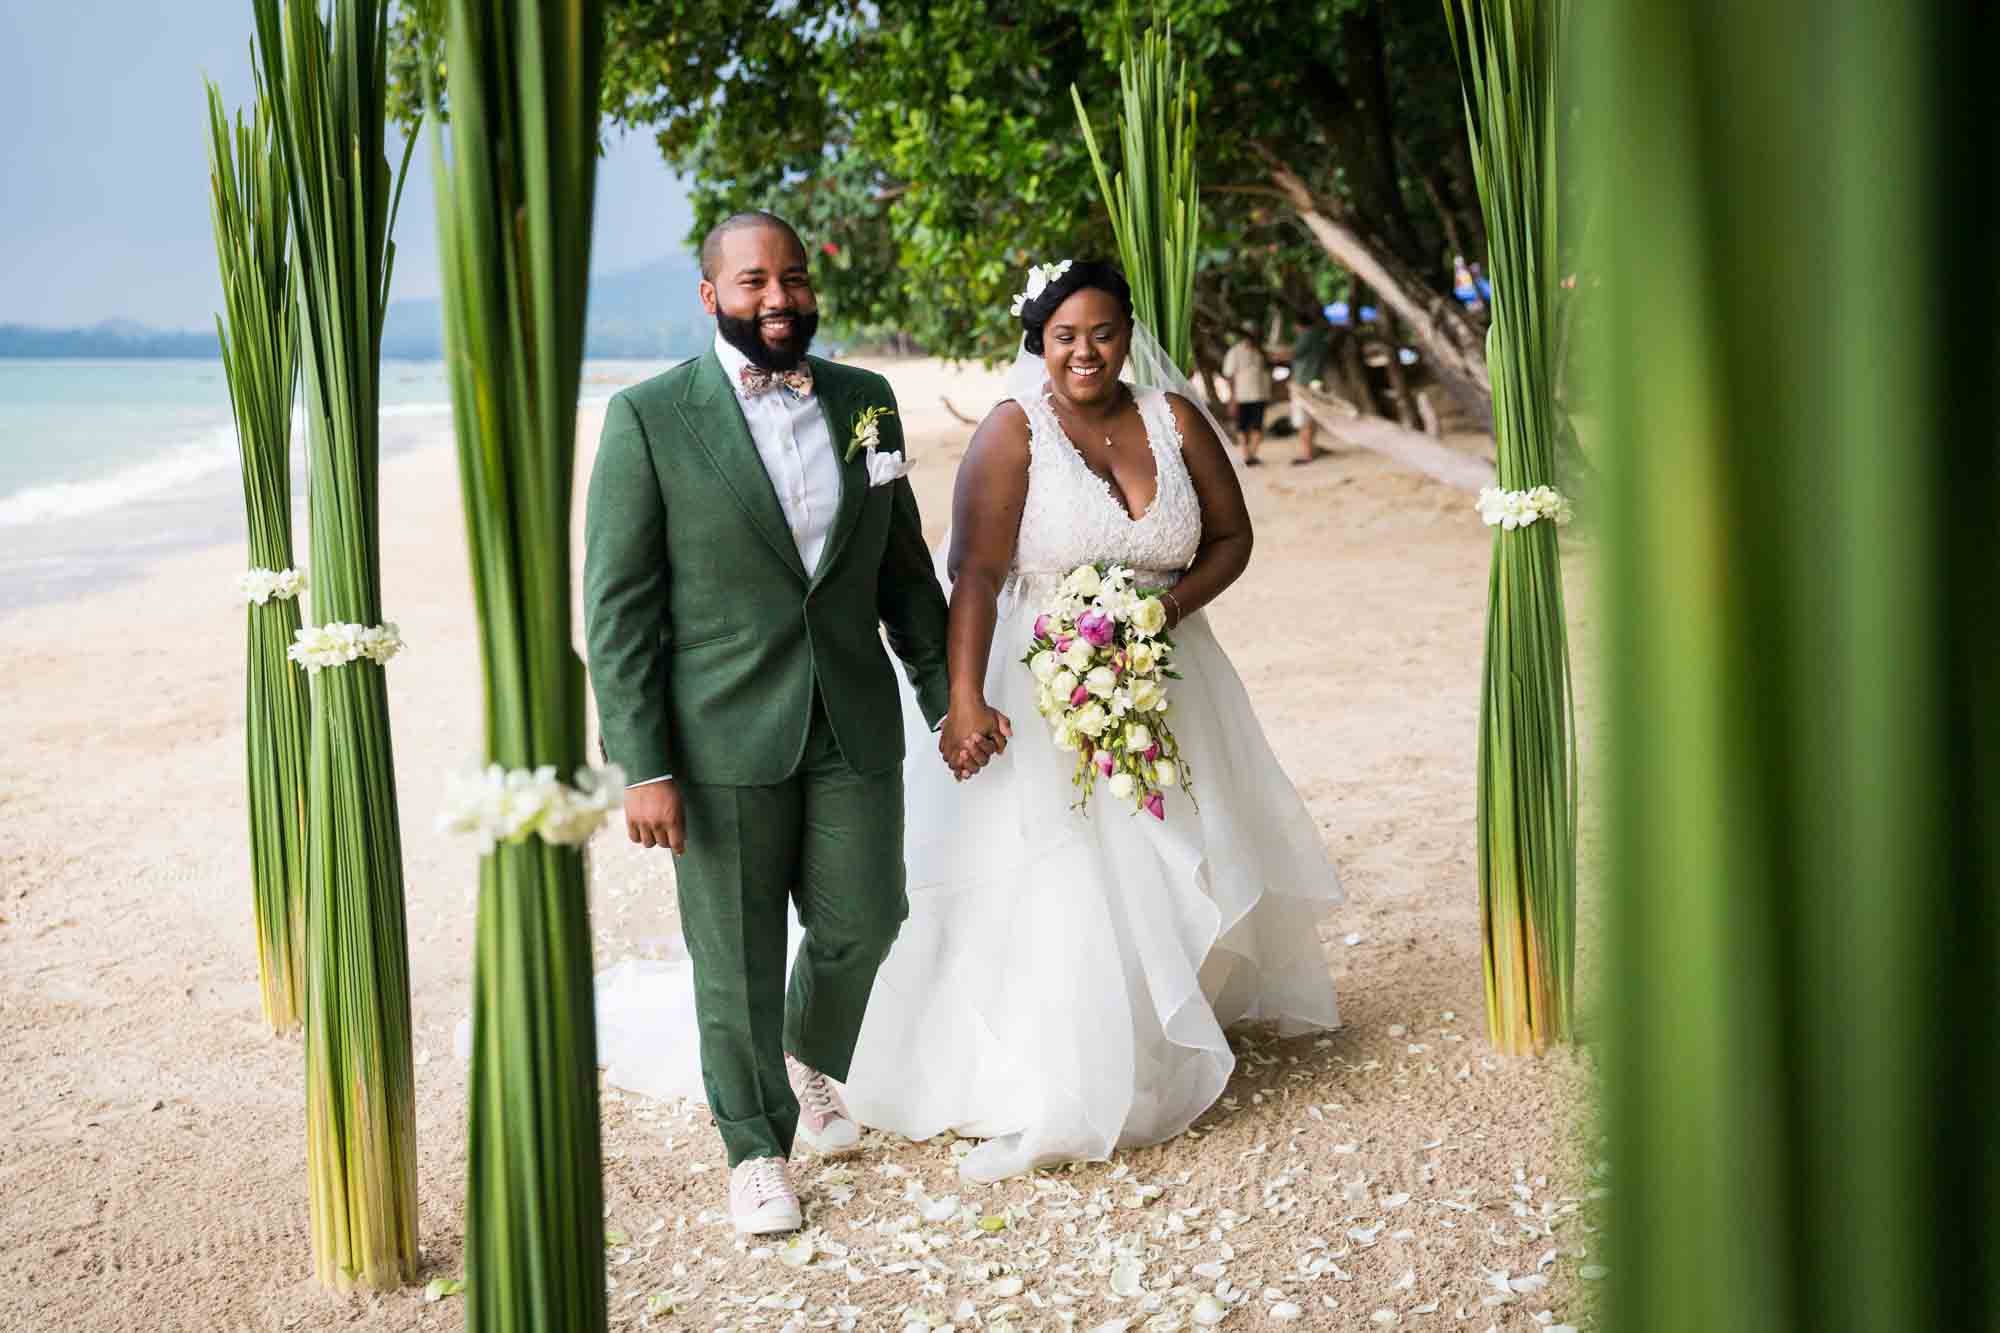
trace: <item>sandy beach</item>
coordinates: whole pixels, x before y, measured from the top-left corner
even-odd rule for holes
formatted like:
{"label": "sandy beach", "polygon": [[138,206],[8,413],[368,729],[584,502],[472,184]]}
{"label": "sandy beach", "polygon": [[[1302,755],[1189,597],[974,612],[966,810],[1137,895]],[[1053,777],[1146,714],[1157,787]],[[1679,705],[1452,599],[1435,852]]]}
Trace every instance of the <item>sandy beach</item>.
{"label": "sandy beach", "polygon": [[[1258,541],[1249,574],[1209,613],[1344,880],[1349,900],[1319,928],[1345,1021],[1335,1034],[1284,1041],[1247,1029],[1229,1097],[1181,1141],[990,1188],[961,1185],[948,1146],[875,1136],[842,1174],[803,1160],[798,1173],[820,1257],[803,1269],[740,1242],[727,1224],[722,1149],[700,1110],[606,1092],[603,1119],[614,1328],[902,1327],[912,1306],[967,1330],[1011,1304],[1016,1328],[1165,1327],[1092,1265],[1100,1242],[1145,1235],[1168,1313],[1223,1279],[1249,1295],[1222,1326],[1261,1329],[1279,1300],[1301,1307],[1300,1328],[1590,1328],[1587,1268],[1603,1262],[1588,1200],[1597,1179],[1589,1048],[1530,1061],[1499,1058],[1484,1041],[1474,838],[1474,767],[1489,540],[1465,494],[1356,451],[1289,468],[1290,440],[1270,442],[1271,465],[1244,474]],[[268,1036],[258,1010],[243,797],[241,546],[221,545],[159,559],[141,578],[0,618],[4,761],[0,761],[0,1084],[0,1328],[57,1332],[461,1328],[461,1301],[425,1302],[421,1285],[381,1297],[334,1298],[310,1280],[300,1043]],[[451,1046],[467,1004],[476,848],[432,829],[446,773],[478,758],[480,705],[473,618],[448,425],[436,440],[385,461],[382,506],[385,605],[410,647],[389,669],[409,902],[425,1277],[458,1275],[462,1226],[465,1073]],[[955,466],[972,431],[945,408],[982,415],[1001,376],[927,361],[880,364],[898,391],[928,533],[944,531]],[[667,854],[633,849],[618,829],[594,844],[593,922],[601,965],[658,948],[676,932]],[[921,1221],[919,1193],[1011,1217],[1004,1231]],[[580,479],[602,420],[594,408],[580,419]],[[1590,642],[1588,599],[1571,598],[1578,645]]]}

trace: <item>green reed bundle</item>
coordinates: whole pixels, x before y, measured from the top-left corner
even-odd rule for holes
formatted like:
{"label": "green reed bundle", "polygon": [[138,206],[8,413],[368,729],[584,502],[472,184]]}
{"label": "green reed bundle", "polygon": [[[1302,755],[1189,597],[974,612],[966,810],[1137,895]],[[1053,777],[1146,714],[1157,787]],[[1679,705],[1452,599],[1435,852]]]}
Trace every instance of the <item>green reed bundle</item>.
{"label": "green reed bundle", "polygon": [[244,578],[247,615],[246,755],[252,877],[263,1015],[275,1033],[298,1027],[305,1011],[305,817],[309,687],[286,656],[299,628],[301,579],[293,567],[289,428],[298,379],[298,332],[290,263],[287,185],[267,106],[260,96],[246,125],[240,113],[232,127],[215,84],[207,83],[211,210],[224,302],[216,327],[238,438],[252,569]]}
{"label": "green reed bundle", "polygon": [[1117,117],[1124,164],[1114,179],[1108,174],[1079,91],[1072,84],[1072,97],[1119,248],[1120,260],[1132,289],[1136,317],[1151,326],[1168,356],[1184,375],[1193,368],[1192,326],[1194,281],[1200,229],[1199,188],[1196,161],[1196,96],[1188,87],[1186,63],[1173,58],[1171,31],[1147,30],[1136,53],[1128,51],[1120,67],[1121,111]]}
{"label": "green reed bundle", "polygon": [[1604,208],[1600,252],[1584,259],[1606,302],[1586,364],[1601,372],[1605,456],[1608,958],[1614,1024],[1604,1044],[1611,1168],[1606,1326],[1624,1333],[1839,1333],[2000,1328],[2000,1162],[1992,1127],[2000,1070],[1993,987],[2000,972],[2000,520],[1991,169],[2000,152],[1987,71],[2000,27],[1989,7],[1820,0],[1579,7],[1581,118]]}
{"label": "green reed bundle", "polygon": [[585,670],[572,645],[571,509],[577,405],[585,332],[603,33],[602,0],[448,0],[446,46],[451,128],[434,115],[435,164],[456,434],[484,672],[486,762],[496,784],[509,772],[547,804],[534,835],[507,840],[503,830],[479,827],[476,791],[467,825],[493,842],[481,864],[475,959],[465,1263],[468,1329],[512,1333],[605,1328],[604,1238],[591,941],[582,844],[602,810],[617,781],[560,786],[586,763]]}
{"label": "green reed bundle", "polygon": [[335,0],[325,20],[312,0],[254,0],[261,76],[268,93],[288,173],[303,322],[314,619],[294,654],[314,670],[308,818],[307,1142],[316,1273],[329,1287],[390,1289],[414,1277],[417,1263],[414,1104],[406,923],[396,791],[383,663],[396,649],[394,626],[383,626],[379,569],[379,349],[394,252],[390,237],[402,178],[385,160],[386,0]]}
{"label": "green reed bundle", "polygon": [[1537,1052],[1572,1035],[1578,775],[1572,692],[1554,494],[1555,472],[1558,432],[1554,395],[1558,78],[1566,0],[1444,0],[1463,83],[1474,171],[1487,228],[1494,297],[1487,352],[1493,387],[1499,493],[1482,497],[1482,509],[1496,525],[1484,657],[1478,796],[1479,867],[1489,1036],[1507,1053]]}

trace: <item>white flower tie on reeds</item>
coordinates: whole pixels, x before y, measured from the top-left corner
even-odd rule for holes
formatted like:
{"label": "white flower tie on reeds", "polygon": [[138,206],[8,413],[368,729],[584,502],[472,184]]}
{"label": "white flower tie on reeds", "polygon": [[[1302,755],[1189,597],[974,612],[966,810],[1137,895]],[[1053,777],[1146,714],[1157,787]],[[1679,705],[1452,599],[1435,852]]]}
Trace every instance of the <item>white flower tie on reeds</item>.
{"label": "white flower tie on reeds", "polygon": [[344,622],[300,627],[288,652],[289,658],[310,673],[364,659],[383,666],[406,647],[394,622],[373,627]]}
{"label": "white flower tie on reeds", "polygon": [[1525,490],[1507,491],[1494,486],[1481,489],[1475,505],[1486,526],[1497,526],[1509,531],[1527,527],[1544,518],[1550,519],[1558,526],[1567,526],[1574,517],[1570,501],[1550,486],[1542,485]]}
{"label": "white flower tie on reeds", "polygon": [[483,854],[491,854],[499,845],[523,842],[534,835],[559,846],[582,846],[623,803],[624,773],[617,765],[578,769],[574,786],[559,781],[555,765],[509,770],[493,764],[452,778],[446,808],[437,821],[441,832],[476,834]]}
{"label": "white flower tie on reeds", "polygon": [[237,587],[239,593],[248,603],[261,606],[275,599],[281,601],[295,599],[307,589],[307,580],[304,570],[290,568],[279,570],[256,567],[238,576]]}
{"label": "white flower tie on reeds", "polygon": [[418,1270],[415,1111],[406,908],[385,671],[323,669],[345,661],[386,661],[402,644],[381,609],[379,469],[380,341],[394,261],[393,230],[402,177],[387,160],[387,0],[254,0],[257,78],[271,105],[289,185],[303,346],[314,616],[325,623],[295,636],[290,655],[311,673],[312,718],[307,817],[306,1145],[315,1275],[328,1288],[389,1290],[415,1278]]}
{"label": "white flower tie on reeds", "polygon": [[211,211],[224,303],[216,329],[236,427],[250,557],[260,563],[237,580],[246,605],[246,767],[250,852],[263,1014],[275,1033],[298,1028],[305,1010],[305,816],[310,710],[308,685],[287,663],[287,650],[302,619],[297,597],[306,582],[303,570],[293,570],[290,423],[298,383],[299,332],[291,262],[287,181],[267,99],[258,96],[247,124],[240,112],[232,125],[214,84],[207,86]]}

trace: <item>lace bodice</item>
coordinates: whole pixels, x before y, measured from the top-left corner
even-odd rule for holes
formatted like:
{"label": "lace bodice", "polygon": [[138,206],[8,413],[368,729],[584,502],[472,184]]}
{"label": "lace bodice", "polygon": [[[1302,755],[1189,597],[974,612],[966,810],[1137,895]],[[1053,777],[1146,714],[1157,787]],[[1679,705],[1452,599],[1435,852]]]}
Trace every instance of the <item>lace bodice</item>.
{"label": "lace bodice", "polygon": [[1182,456],[1182,440],[1166,392],[1154,389],[1134,390],[1158,476],[1157,494],[1142,516],[1132,519],[1110,483],[1091,470],[1068,438],[1045,395],[1022,403],[1031,424],[1029,483],[1017,538],[1013,570],[1018,577],[1065,573],[1085,562],[1108,561],[1159,574],[1176,574],[1191,563],[1199,547],[1201,529],[1198,497]]}

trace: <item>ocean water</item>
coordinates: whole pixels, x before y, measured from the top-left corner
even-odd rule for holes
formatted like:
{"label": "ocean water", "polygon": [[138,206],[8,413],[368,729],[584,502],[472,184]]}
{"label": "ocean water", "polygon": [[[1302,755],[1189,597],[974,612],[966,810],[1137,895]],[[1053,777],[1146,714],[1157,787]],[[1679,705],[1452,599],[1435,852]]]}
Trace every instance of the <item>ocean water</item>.
{"label": "ocean water", "polygon": [[[245,539],[235,431],[220,362],[161,360],[0,360],[0,610],[65,598],[109,580],[129,577],[166,552]],[[385,457],[439,438],[449,419],[449,389],[442,362],[387,362],[382,365],[382,446]],[[669,362],[587,362],[582,397],[588,403],[666,368]],[[303,495],[303,431],[295,420],[294,495]]]}

